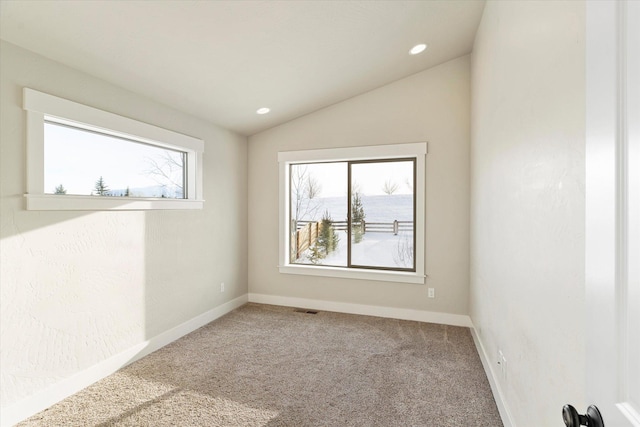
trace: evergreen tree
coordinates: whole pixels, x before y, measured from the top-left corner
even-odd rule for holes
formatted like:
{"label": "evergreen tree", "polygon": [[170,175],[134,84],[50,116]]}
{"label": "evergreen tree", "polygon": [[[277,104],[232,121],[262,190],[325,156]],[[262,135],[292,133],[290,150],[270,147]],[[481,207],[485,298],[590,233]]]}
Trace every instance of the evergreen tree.
{"label": "evergreen tree", "polygon": [[335,230],[333,226],[333,222],[328,210],[325,210],[320,225],[320,230],[318,235],[316,244],[319,248],[324,258],[338,247],[339,237]]}
{"label": "evergreen tree", "polygon": [[317,241],[313,246],[309,248],[309,253],[307,256],[309,261],[313,264],[319,264],[321,259],[325,258],[325,256],[322,250],[318,244],[317,245]]}
{"label": "evergreen tree", "polygon": [[364,231],[364,226],[363,222],[366,216],[362,202],[362,200],[359,192],[357,191],[353,193],[351,205],[351,220],[352,230],[354,237],[354,242],[357,243],[361,242],[363,237]]}
{"label": "evergreen tree", "polygon": [[61,183],[60,185],[55,188],[55,190],[54,194],[61,194],[63,195],[67,193],[67,191]]}
{"label": "evergreen tree", "polygon": [[99,180],[95,182],[94,190],[97,195],[103,196],[107,196],[109,191],[108,187],[105,183],[102,176],[100,176]]}
{"label": "evergreen tree", "polygon": [[128,185],[125,191],[124,196],[125,197],[129,197],[130,195],[130,190]]}

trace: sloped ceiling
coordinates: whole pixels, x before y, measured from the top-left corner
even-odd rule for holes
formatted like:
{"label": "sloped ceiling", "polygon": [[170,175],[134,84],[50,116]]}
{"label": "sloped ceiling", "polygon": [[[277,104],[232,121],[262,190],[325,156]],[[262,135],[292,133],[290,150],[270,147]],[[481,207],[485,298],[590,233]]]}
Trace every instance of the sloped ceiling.
{"label": "sloped ceiling", "polygon": [[[442,63],[470,52],[484,6],[484,0],[408,1],[46,1],[25,1],[3,0],[0,4],[0,37],[7,41],[155,100],[245,135],[253,134]],[[408,54],[409,49],[419,43],[429,44],[426,52],[413,56]],[[256,110],[264,106],[272,108],[269,114],[257,115]]]}

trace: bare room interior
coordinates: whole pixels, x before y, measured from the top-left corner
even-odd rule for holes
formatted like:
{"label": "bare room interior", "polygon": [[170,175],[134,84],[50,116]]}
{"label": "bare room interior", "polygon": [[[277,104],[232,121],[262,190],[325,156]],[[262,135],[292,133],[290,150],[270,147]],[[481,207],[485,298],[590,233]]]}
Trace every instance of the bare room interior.
{"label": "bare room interior", "polygon": [[228,1],[0,1],[0,421],[2,426],[110,425],[305,426],[469,426],[506,427],[575,426],[640,427],[640,43],[640,2],[632,0]]}

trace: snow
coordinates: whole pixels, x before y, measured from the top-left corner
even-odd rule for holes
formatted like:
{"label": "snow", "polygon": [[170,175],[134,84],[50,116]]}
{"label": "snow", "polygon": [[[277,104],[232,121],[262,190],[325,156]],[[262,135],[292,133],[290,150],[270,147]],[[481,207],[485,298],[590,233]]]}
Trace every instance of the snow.
{"label": "snow", "polygon": [[[409,245],[409,250],[413,245],[411,232],[402,232],[397,235],[390,233],[369,232],[364,234],[360,243],[352,243],[352,265],[356,265],[376,267],[405,268],[409,268],[413,267],[413,258],[402,260],[401,257],[402,249]],[[318,265],[347,266],[347,237],[346,232],[338,232],[340,239],[338,244],[338,248],[332,252],[325,258],[318,261]],[[309,257],[310,251],[308,248],[297,262],[303,264],[310,264]]]}
{"label": "snow", "polygon": [[[376,267],[403,268],[413,268],[413,235],[411,231],[402,231],[397,235],[387,232],[366,231],[361,242],[352,244],[352,265]],[[362,202],[365,213],[365,219],[367,223],[385,223],[391,225],[394,220],[403,221],[413,221],[413,195],[407,194],[395,194],[393,195],[362,195]],[[348,199],[344,197],[327,197],[313,199],[311,204],[314,208],[309,210],[310,215],[301,217],[300,220],[317,221],[326,210],[334,221],[346,221]],[[316,264],[322,265],[341,266],[347,266],[347,245],[348,237],[345,231],[337,231],[339,238],[338,248],[329,254],[323,259],[317,260]],[[310,258],[311,252],[308,248],[301,256],[297,263],[302,264],[311,264]],[[402,259],[402,255],[409,253],[408,259]]]}
{"label": "snow", "polygon": [[[412,221],[413,217],[413,196],[403,194],[397,195],[372,196],[362,195],[362,203],[366,215],[365,220],[369,222],[381,222],[390,223],[395,220],[402,221]],[[345,221],[347,218],[347,206],[348,202],[346,197],[330,197],[313,199],[310,205],[314,208],[310,209],[311,215],[302,216],[297,219],[307,221],[319,221],[326,210],[334,221]]]}

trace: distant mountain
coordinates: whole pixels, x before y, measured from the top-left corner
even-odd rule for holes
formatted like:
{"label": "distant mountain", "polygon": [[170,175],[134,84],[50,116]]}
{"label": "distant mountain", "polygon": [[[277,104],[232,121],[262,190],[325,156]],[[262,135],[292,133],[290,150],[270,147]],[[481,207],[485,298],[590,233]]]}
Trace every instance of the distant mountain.
{"label": "distant mountain", "polygon": [[[154,186],[138,187],[129,188],[129,196],[134,197],[167,198],[184,198],[183,195],[182,189],[173,187],[174,188],[158,185]],[[120,197],[125,196],[127,191],[126,189],[113,189],[108,191],[108,195]]]}

